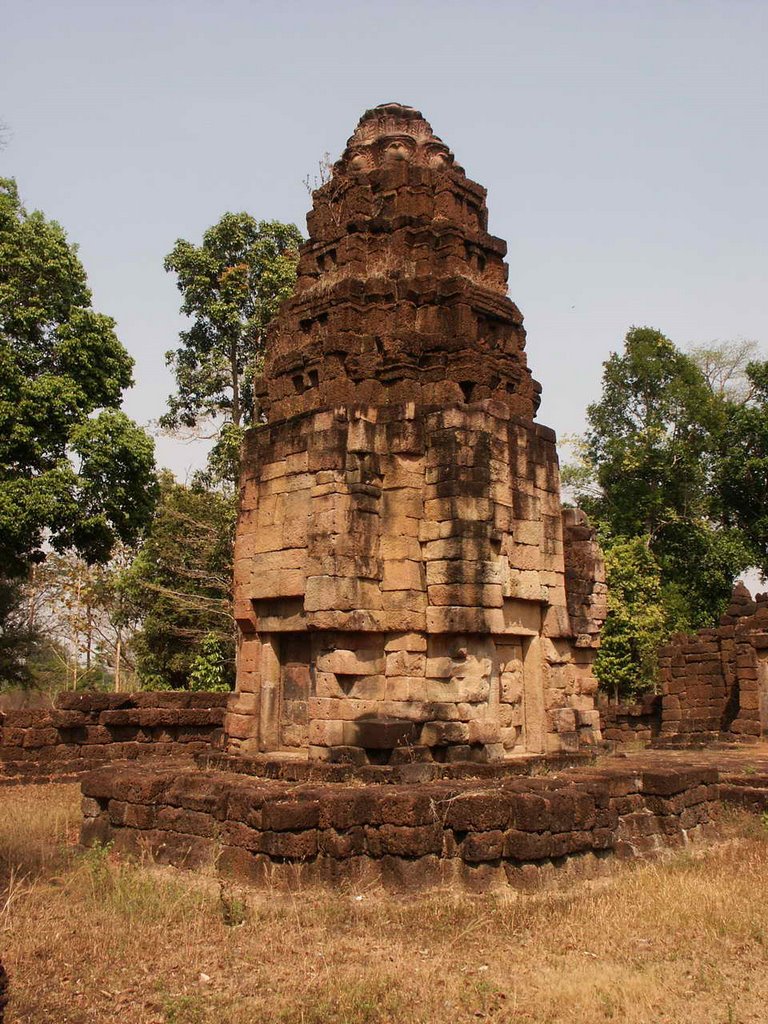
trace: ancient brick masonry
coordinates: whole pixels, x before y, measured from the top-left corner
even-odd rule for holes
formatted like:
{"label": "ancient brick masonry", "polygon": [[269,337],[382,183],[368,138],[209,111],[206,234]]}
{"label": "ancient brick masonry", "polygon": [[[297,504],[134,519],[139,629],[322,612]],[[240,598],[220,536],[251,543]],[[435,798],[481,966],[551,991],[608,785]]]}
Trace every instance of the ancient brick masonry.
{"label": "ancient brick masonry", "polygon": [[74,692],[59,694],[55,707],[36,710],[14,710],[0,715],[0,782],[36,782],[74,778],[106,761],[174,756],[190,757],[219,749],[227,694],[196,692],[142,692],[131,694]]}
{"label": "ancient brick masonry", "polygon": [[759,595],[754,599],[739,583],[718,627],[700,631],[695,635],[677,637],[659,653],[663,687],[661,740],[671,743],[702,742],[720,738],[728,740],[755,740],[768,734],[768,595]]}
{"label": "ancient brick masonry", "polygon": [[501,760],[531,751],[577,750],[600,741],[591,664],[605,610],[602,560],[590,527],[577,511],[562,512],[554,433],[533,421],[540,391],[527,366],[521,313],[507,296],[506,243],[488,234],[484,188],[470,181],[418,111],[391,103],[365,113],[328,183],[317,191],[308,221],[310,239],[301,250],[297,288],[270,329],[264,375],[255,384],[266,423],[246,435],[235,559],[235,599],[240,638],[237,692],[225,720],[230,752],[374,763],[402,760]]}
{"label": "ancient brick masonry", "polygon": [[662,701],[662,694],[646,693],[639,696],[635,702],[616,704],[603,695],[598,702],[601,719],[601,730],[604,743],[611,749],[641,749],[650,745],[659,735],[661,729]]}
{"label": "ancient brick masonry", "polygon": [[151,852],[158,861],[188,867],[216,864],[218,870],[244,880],[269,885],[352,882],[360,884],[379,882],[396,890],[453,884],[477,891],[509,885],[518,887],[541,881],[558,868],[595,870],[602,858],[644,856],[712,835],[713,805],[718,796],[718,772],[710,767],[624,761],[599,769],[582,769],[559,776],[431,781],[408,785],[289,783],[220,772],[133,767],[94,771],[83,781],[83,842],[112,842],[119,853]]}

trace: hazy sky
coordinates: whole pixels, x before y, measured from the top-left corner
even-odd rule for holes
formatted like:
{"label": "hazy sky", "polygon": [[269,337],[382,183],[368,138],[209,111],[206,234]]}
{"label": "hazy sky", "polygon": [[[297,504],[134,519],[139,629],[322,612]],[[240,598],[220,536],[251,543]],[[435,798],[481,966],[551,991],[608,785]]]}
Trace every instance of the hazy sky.
{"label": "hazy sky", "polygon": [[[489,189],[490,231],[509,241],[510,293],[527,317],[529,363],[544,389],[539,418],[562,434],[582,429],[585,405],[599,395],[601,364],[632,324],[656,325],[680,344],[747,337],[768,348],[768,0],[673,2],[602,0],[455,3],[450,0],[280,2],[135,0],[129,3],[1,0],[0,117],[13,133],[0,159],[0,174],[16,176],[26,203],[59,220],[80,249],[99,309],[117,318],[121,338],[136,359],[136,386],[125,401],[128,413],[145,423],[160,416],[172,382],[162,358],[181,327],[174,277],[163,272],[162,261],[178,236],[194,240],[227,209],[304,224],[309,198],[303,182],[327,150],[336,158],[365,108],[393,100],[419,107],[471,176]],[[183,476],[202,456],[177,442],[159,441],[159,460]]]}

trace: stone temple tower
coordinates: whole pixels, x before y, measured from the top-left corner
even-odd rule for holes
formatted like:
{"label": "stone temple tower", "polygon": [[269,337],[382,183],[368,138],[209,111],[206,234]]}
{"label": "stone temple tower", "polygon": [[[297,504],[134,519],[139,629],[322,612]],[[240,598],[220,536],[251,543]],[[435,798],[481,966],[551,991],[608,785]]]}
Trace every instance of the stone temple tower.
{"label": "stone temple tower", "polygon": [[235,565],[236,614],[240,638],[237,688],[225,723],[232,753],[378,764],[410,761],[501,761],[528,752],[574,751],[600,740],[591,665],[605,611],[602,558],[582,513],[562,509],[554,432],[534,422],[540,391],[527,366],[522,314],[507,295],[506,244],[487,233],[486,190],[470,180],[418,110],[392,103],[365,112],[329,180],[315,192],[295,290],[270,328],[264,373],[255,384],[265,423],[248,431],[244,447]]}

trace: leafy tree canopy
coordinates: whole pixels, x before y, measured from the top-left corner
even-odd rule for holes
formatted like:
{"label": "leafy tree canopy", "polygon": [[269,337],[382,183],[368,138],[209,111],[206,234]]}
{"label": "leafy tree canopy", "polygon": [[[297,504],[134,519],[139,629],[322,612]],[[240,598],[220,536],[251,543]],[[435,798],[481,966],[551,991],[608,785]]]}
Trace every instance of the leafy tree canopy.
{"label": "leafy tree canopy", "polygon": [[25,663],[31,648],[37,637],[37,632],[25,611],[23,599],[22,584],[19,579],[0,576],[0,689],[7,686],[24,685],[26,681]]}
{"label": "leafy tree canopy", "polygon": [[604,543],[611,596],[596,672],[602,684],[615,693],[629,694],[652,682],[649,656],[670,633],[712,625],[722,611],[737,576],[748,567],[767,561],[768,521],[762,507],[768,486],[768,400],[768,370],[762,378],[758,364],[744,365],[754,350],[752,342],[705,345],[686,355],[658,330],[633,327],[626,336],[624,350],[605,361],[602,398],[588,408],[588,432],[577,443],[578,463],[565,469],[563,482],[600,528]]}
{"label": "leafy tree canopy", "polygon": [[722,515],[723,503],[718,497],[716,478],[723,440],[738,403],[730,386],[739,376],[738,354],[733,346],[702,348],[695,358],[680,351],[662,332],[649,328],[632,328],[626,336],[624,352],[610,356],[604,365],[602,399],[588,407],[588,430],[580,450],[580,464],[564,476],[580,503],[611,538],[644,538],[660,570],[669,630],[696,628],[713,623],[727,600],[736,576],[755,562],[753,546],[743,532]]}
{"label": "leafy tree canopy", "polygon": [[620,539],[606,545],[606,574],[608,586],[608,616],[603,629],[595,666],[595,672],[602,686],[616,697],[630,697],[655,687],[658,649],[667,635],[667,613],[663,602],[661,576],[658,565],[649,547],[647,536],[630,539]]}
{"label": "leafy tree canopy", "polygon": [[624,353],[611,355],[604,365],[602,398],[587,408],[589,426],[586,438],[586,459],[595,472],[601,495],[598,500],[601,519],[608,522],[613,533],[630,537],[648,533],[652,543],[668,525],[702,516],[707,512],[707,485],[713,436],[723,421],[723,404],[714,397],[700,368],[660,332],[649,328],[632,328],[626,336]]}
{"label": "leafy tree canopy", "polygon": [[183,297],[181,312],[192,320],[191,327],[180,334],[181,347],[167,353],[166,359],[174,371],[178,389],[169,399],[169,411],[160,422],[167,428],[196,427],[202,421],[219,420],[232,427],[220,437],[212,458],[212,474],[232,471],[233,452],[237,453],[241,431],[253,418],[253,374],[263,359],[266,327],[294,286],[301,234],[295,226],[274,221],[258,221],[246,213],[225,213],[219,222],[205,232],[201,246],[180,238],[165,261],[165,269],[176,274],[178,287]]}
{"label": "leafy tree canopy", "polygon": [[201,642],[199,652],[192,665],[188,681],[188,686],[190,690],[209,692],[227,691],[231,688],[228,681],[230,674],[226,661],[225,647],[221,640],[212,634],[208,634]]}
{"label": "leafy tree canopy", "polygon": [[726,425],[721,437],[715,474],[720,516],[729,526],[740,532],[755,554],[755,562],[764,574],[768,576],[768,362],[752,361],[747,368],[746,375],[749,385],[747,396],[743,402],[734,403],[729,407]]}
{"label": "leafy tree canopy", "polygon": [[205,666],[197,665],[201,672],[209,672],[214,661],[223,666],[223,678],[229,684],[234,675],[234,622],[231,609],[232,543],[236,513],[234,496],[197,485],[189,487],[175,482],[171,474],[166,472],[160,476],[160,498],[155,515],[136,558],[124,575],[121,586],[125,599],[141,619],[141,628],[134,641],[138,672],[145,685],[187,688],[197,657],[202,654]]}
{"label": "leafy tree canopy", "polygon": [[73,547],[90,560],[105,560],[117,539],[132,542],[150,516],[155,498],[153,442],[119,408],[123,391],[131,385],[132,359],[116,337],[114,320],[93,310],[83,266],[61,227],[38,211],[29,213],[23,208],[15,181],[0,178],[0,559],[6,571],[21,573],[29,559],[40,559],[44,538],[58,551]]}

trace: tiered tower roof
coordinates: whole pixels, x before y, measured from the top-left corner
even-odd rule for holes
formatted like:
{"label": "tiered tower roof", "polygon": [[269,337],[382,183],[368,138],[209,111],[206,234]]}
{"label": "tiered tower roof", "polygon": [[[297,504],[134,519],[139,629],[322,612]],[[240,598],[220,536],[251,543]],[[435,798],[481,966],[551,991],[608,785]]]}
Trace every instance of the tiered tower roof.
{"label": "tiered tower roof", "polygon": [[264,374],[256,383],[256,393],[270,422],[330,406],[411,402],[435,407],[492,398],[504,402],[514,415],[532,419],[538,406],[540,389],[527,368],[522,314],[507,295],[506,243],[487,233],[486,189],[470,180],[418,110],[390,102],[365,112],[329,180],[313,193],[313,209],[308,216],[309,241],[301,249],[296,289],[270,328]]}

